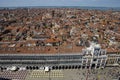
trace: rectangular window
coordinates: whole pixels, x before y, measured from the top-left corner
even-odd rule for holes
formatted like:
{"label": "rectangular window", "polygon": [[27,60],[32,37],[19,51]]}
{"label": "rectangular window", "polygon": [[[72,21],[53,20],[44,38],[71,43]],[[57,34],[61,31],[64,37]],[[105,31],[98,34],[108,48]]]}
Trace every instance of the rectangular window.
{"label": "rectangular window", "polygon": [[96,57],[94,60],[93,58],[93,61],[97,61]]}

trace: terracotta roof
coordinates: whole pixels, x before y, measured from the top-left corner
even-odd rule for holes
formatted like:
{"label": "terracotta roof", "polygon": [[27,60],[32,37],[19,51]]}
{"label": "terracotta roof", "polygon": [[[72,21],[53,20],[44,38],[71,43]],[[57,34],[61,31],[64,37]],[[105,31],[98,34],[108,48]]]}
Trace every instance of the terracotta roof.
{"label": "terracotta roof", "polygon": [[110,48],[106,48],[106,49],[108,53],[111,52],[120,52],[120,50],[118,49]]}
{"label": "terracotta roof", "polygon": [[59,42],[60,40],[59,39],[51,38],[49,39],[48,39],[44,42],[49,43]]}

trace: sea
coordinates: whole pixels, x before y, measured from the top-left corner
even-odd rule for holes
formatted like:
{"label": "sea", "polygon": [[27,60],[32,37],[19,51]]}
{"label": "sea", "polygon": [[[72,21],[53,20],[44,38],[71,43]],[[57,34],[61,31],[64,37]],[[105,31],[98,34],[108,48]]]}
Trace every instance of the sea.
{"label": "sea", "polygon": [[98,7],[84,6],[25,6],[23,7],[0,7],[0,9],[12,9],[25,8],[71,8],[82,9],[95,10],[107,10],[120,11],[120,7]]}

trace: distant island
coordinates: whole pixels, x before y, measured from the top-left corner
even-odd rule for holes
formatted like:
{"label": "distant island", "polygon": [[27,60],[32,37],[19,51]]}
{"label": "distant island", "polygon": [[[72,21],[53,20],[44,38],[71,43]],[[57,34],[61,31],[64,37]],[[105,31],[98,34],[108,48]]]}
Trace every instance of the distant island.
{"label": "distant island", "polygon": [[120,7],[96,7],[92,6],[94,7],[90,6],[23,6],[19,7],[15,6],[17,7],[0,7],[0,9],[10,9],[23,8],[72,8],[83,9],[96,10],[109,10],[120,11]]}

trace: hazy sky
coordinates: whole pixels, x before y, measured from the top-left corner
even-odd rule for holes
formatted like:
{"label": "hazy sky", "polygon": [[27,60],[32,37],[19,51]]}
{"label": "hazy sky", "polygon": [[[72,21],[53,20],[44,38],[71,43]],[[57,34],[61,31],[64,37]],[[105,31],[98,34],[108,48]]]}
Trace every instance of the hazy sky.
{"label": "hazy sky", "polygon": [[17,6],[15,7],[28,6],[91,6],[106,7],[120,7],[120,0],[0,0],[0,7],[13,7]]}

